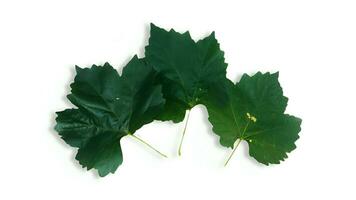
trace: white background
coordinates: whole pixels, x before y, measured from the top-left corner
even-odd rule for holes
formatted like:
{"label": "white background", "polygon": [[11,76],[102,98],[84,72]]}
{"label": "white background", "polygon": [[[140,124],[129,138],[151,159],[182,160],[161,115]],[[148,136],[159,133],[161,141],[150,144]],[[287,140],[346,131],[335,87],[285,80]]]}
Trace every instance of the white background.
{"label": "white background", "polygon": [[[356,18],[356,1],[336,0],[297,0],[199,1],[153,1],[114,1],[34,0],[30,1],[0,0],[0,7],[0,131],[0,199],[174,199],[355,199],[356,158],[355,153],[355,116]],[[214,30],[229,63],[228,77],[236,82],[243,73],[254,73],[258,71],[280,71],[280,80],[286,96],[290,99],[287,112],[303,119],[302,129],[296,150],[289,154],[289,158],[280,165],[264,166],[249,157],[246,143],[240,146],[229,165],[224,168],[223,163],[231,150],[218,146],[218,137],[212,133],[204,106],[197,106],[192,111],[181,158],[177,157],[176,152],[183,124],[155,122],[140,129],[137,134],[170,156],[165,160],[131,138],[124,138],[122,142],[124,161],[115,174],[100,179],[94,171],[85,171],[74,159],[76,150],[65,144],[53,130],[55,116],[54,112],[72,106],[65,98],[74,75],[74,65],[85,67],[95,64],[102,64],[107,61],[120,70],[135,53],[143,56],[148,37],[150,21],[166,29],[174,28],[178,31],[190,30],[193,38],[200,39]]]}

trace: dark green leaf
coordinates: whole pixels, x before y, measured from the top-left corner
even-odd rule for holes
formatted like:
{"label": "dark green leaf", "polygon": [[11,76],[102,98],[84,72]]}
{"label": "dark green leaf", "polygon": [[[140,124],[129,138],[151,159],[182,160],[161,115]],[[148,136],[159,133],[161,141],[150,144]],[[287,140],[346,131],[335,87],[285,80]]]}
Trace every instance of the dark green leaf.
{"label": "dark green leaf", "polygon": [[55,128],[60,135],[69,145],[79,148],[76,158],[83,166],[89,169],[94,168],[98,170],[100,176],[104,176],[110,173],[114,173],[117,168],[122,162],[122,156],[120,144],[120,139],[127,134],[133,134],[137,129],[150,122],[162,111],[165,100],[162,97],[161,86],[155,84],[156,74],[152,68],[147,65],[144,60],[139,59],[135,56],[127,65],[124,69],[121,76],[107,63],[103,66],[98,66],[94,65],[90,68],[82,69],[76,66],[77,74],[74,81],[71,85],[72,90],[68,97],[71,102],[79,108],[75,109],[68,109],[57,113],[58,117],[56,118],[57,124]]}
{"label": "dark green leaf", "polygon": [[286,153],[290,152],[296,148],[295,141],[299,138],[298,134],[300,131],[301,120],[297,118],[284,113],[287,103],[287,98],[283,96],[283,93],[278,81],[278,73],[272,74],[268,73],[264,74],[260,72],[251,77],[245,74],[235,86],[230,80],[225,80],[225,84],[216,85],[210,89],[207,96],[204,100],[206,104],[209,115],[209,120],[213,126],[213,131],[220,136],[220,142],[223,146],[230,147],[234,147],[235,141],[239,139],[247,141],[250,155],[260,162],[267,165],[270,163],[278,163],[288,157]]}
{"label": "dark green leaf", "polygon": [[182,34],[178,33],[173,30],[167,31],[151,24],[151,28],[149,44],[146,48],[146,59],[160,74],[164,96],[167,101],[164,111],[159,117],[160,120],[172,120],[176,122],[182,121],[184,118],[185,111],[200,103],[201,97],[207,90],[209,86],[225,78],[227,65],[224,61],[224,53],[220,50],[219,45],[213,33],[209,36],[197,42],[193,41],[188,32]]}
{"label": "dark green leaf", "polygon": [[99,134],[91,138],[87,144],[83,147],[79,149],[76,158],[82,166],[85,166],[89,170],[93,168],[98,169],[98,172],[101,177],[105,176],[110,173],[114,173],[120,164],[121,165],[123,160],[121,148],[119,139],[123,136],[114,131],[104,131]]}

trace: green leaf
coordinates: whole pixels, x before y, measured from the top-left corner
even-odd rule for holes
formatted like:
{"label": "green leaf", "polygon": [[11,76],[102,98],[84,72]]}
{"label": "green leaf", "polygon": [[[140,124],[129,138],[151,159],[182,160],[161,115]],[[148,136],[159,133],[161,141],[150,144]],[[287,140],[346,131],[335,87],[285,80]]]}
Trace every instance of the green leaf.
{"label": "green leaf", "polygon": [[204,100],[206,104],[209,115],[209,120],[213,126],[213,131],[220,136],[220,142],[223,146],[233,148],[236,141],[240,140],[235,147],[234,151],[242,139],[249,144],[249,154],[259,162],[267,165],[271,163],[276,164],[288,157],[287,154],[296,148],[295,141],[299,138],[298,134],[300,131],[301,119],[285,114],[284,114],[288,99],[284,96],[278,80],[278,73],[271,74],[267,73],[263,74],[259,72],[252,77],[245,74],[241,78],[240,82],[235,85],[229,80],[225,80],[224,84],[215,85],[209,91]]}
{"label": "green leaf", "polygon": [[149,64],[153,66],[155,70],[159,72],[165,98],[167,102],[162,114],[157,118],[161,120],[172,120],[177,123],[184,119],[185,111],[190,109],[201,102],[201,98],[210,86],[225,78],[227,65],[224,60],[224,52],[220,50],[219,44],[215,38],[214,33],[203,39],[196,42],[191,38],[189,32],[181,34],[176,32],[172,29],[167,31],[151,24],[151,29],[149,43],[145,50],[146,58]]}
{"label": "green leaf", "polygon": [[90,68],[83,69],[76,67],[77,74],[74,81],[71,85],[71,94],[67,95],[69,100],[79,108],[75,109],[68,109],[57,113],[56,124],[55,129],[66,143],[74,147],[79,148],[76,158],[82,166],[88,169],[94,168],[98,170],[100,176],[105,176],[110,173],[114,173],[123,160],[120,143],[120,139],[129,134],[134,134],[134,132],[145,124],[150,123],[162,111],[165,101],[162,94],[161,87],[155,83],[156,78],[156,74],[151,67],[149,67],[143,59],[138,59],[135,55],[123,70],[121,77],[114,68],[107,63],[102,66],[98,66],[94,65]]}
{"label": "green leaf", "polygon": [[120,142],[117,140],[123,136],[114,131],[104,131],[99,134],[91,138],[87,144],[83,147],[79,149],[76,158],[82,166],[85,166],[89,170],[93,168],[98,169],[99,176],[103,177],[110,173],[114,173],[120,164],[121,165],[123,160]]}

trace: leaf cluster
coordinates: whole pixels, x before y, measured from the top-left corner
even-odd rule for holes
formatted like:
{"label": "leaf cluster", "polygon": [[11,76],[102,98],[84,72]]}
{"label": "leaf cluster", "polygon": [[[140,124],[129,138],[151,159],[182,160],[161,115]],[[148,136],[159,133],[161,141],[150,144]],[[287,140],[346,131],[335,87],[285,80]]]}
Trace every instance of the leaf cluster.
{"label": "leaf cluster", "polygon": [[300,131],[301,119],[284,113],[288,102],[278,81],[278,73],[263,73],[259,72],[251,76],[244,74],[239,82],[234,83],[226,77],[227,64],[214,32],[199,41],[194,41],[188,32],[181,34],[172,29],[168,31],[151,24],[149,43],[145,50],[145,58],[139,58],[135,55],[123,69],[121,76],[108,62],[101,66],[94,65],[89,68],[81,68],[76,65],[76,75],[67,98],[76,107],[57,112],[55,129],[66,143],[73,147],[78,148],[76,158],[82,166],[89,170],[93,168],[97,169],[100,176],[105,176],[110,173],[114,173],[123,160],[120,139],[126,136],[130,136],[144,143],[160,154],[164,155],[140,138],[134,135],[137,130],[154,120],[181,122],[193,107],[199,104],[206,106],[214,133],[220,137],[220,144],[225,147],[233,148],[233,153],[242,140],[246,141],[249,146],[249,154],[259,162],[265,164],[276,164],[287,158],[287,154],[296,148],[295,143]]}

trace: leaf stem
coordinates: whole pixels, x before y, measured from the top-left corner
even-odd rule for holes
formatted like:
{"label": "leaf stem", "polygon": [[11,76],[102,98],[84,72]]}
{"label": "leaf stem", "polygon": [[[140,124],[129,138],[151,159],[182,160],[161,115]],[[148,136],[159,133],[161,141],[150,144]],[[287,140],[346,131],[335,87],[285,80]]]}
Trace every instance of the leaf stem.
{"label": "leaf stem", "polygon": [[229,162],[233,155],[240,143],[241,143],[242,139],[240,138],[237,144],[234,148],[232,152],[229,156],[227,160],[224,165],[224,167],[227,166],[228,162]]}
{"label": "leaf stem", "polygon": [[178,151],[178,155],[181,156],[181,151],[182,145],[184,138],[188,122],[190,114],[190,110],[188,110],[187,113],[187,117],[186,119],[184,128],[181,139]]}
{"label": "leaf stem", "polygon": [[132,134],[127,134],[130,136],[141,142],[156,152],[162,156],[167,158],[167,156],[158,150],[148,143],[142,139]]}
{"label": "leaf stem", "polygon": [[236,150],[239,145],[243,139],[243,137],[249,125],[250,121],[249,119],[241,135],[241,137],[240,137],[238,142],[231,153],[224,165],[224,167],[227,166],[228,163],[232,157]]}

